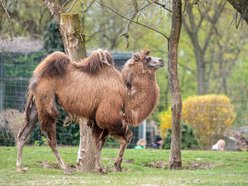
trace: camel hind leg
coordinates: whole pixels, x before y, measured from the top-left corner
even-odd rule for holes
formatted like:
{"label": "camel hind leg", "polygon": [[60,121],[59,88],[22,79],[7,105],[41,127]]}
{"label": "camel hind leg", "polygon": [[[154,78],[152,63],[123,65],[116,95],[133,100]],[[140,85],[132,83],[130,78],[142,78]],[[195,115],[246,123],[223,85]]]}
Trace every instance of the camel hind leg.
{"label": "camel hind leg", "polygon": [[16,170],[18,172],[24,172],[26,169],[22,167],[21,163],[22,159],[22,157],[23,147],[25,143],[27,138],[31,132],[38,120],[38,116],[36,108],[34,103],[32,102],[29,108],[29,111],[27,115],[25,120],[24,125],[20,131],[19,132],[17,138],[17,153]]}
{"label": "camel hind leg", "polygon": [[45,114],[41,113],[43,114],[39,114],[39,120],[41,121],[41,125],[42,129],[47,135],[47,139],[49,147],[50,147],[54,154],[61,168],[62,169],[63,169],[65,174],[71,174],[72,172],[67,166],[64,162],[60,155],[57,147],[56,132],[56,118],[46,113]]}

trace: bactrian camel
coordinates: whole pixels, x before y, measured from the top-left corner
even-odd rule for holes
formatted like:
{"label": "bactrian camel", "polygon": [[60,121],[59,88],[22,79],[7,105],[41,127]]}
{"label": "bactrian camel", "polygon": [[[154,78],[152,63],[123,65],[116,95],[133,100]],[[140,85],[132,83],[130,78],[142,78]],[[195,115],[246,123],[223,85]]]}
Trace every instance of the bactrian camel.
{"label": "bactrian camel", "polygon": [[34,127],[35,124],[38,120],[42,129],[47,135],[49,145],[56,157],[61,168],[67,173],[71,172],[62,159],[58,151],[57,146],[55,125],[59,112],[57,111],[56,104],[61,105],[66,112],[70,115],[91,120],[95,123],[92,127],[93,138],[96,146],[96,158],[95,167],[97,171],[101,172],[100,156],[101,150],[106,138],[109,134],[116,138],[120,144],[120,150],[114,164],[117,171],[121,171],[121,164],[123,157],[124,151],[132,138],[132,133],[128,126],[137,126],[151,114],[156,105],[159,94],[159,90],[155,76],[155,71],[164,65],[163,60],[158,58],[149,56],[149,51],[142,51],[133,55],[126,63],[121,73],[116,69],[110,53],[105,50],[98,49],[92,53],[89,57],[78,63],[71,61],[63,52],[55,52],[47,56],[37,67],[34,71],[29,84],[27,102],[25,110],[25,122],[18,135],[17,140],[17,161],[16,163],[17,171],[25,171],[21,164],[23,147],[28,136]]}

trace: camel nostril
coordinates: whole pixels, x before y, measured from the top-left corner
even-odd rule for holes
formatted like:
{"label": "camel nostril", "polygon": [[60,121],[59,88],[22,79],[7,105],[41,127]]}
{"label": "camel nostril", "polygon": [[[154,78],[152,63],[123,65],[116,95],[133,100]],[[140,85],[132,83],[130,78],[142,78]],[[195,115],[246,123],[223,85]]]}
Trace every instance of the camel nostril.
{"label": "camel nostril", "polygon": [[164,63],[164,60],[163,59],[159,59],[159,62]]}
{"label": "camel nostril", "polygon": [[160,62],[163,67],[164,65],[164,60],[163,59],[159,59],[159,63]]}

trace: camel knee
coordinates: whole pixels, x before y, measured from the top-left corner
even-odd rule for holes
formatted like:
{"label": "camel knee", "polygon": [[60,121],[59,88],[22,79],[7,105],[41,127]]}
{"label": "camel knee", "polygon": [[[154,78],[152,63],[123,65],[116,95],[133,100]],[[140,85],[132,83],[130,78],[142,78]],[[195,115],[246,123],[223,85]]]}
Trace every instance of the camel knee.
{"label": "camel knee", "polygon": [[36,121],[35,122],[25,121],[25,123],[23,127],[22,129],[21,127],[21,129],[17,135],[17,143],[25,143],[26,140],[28,136],[31,132],[35,125]]}
{"label": "camel knee", "polygon": [[133,137],[133,132],[130,130],[129,129],[126,135],[126,141],[128,145],[131,141]]}

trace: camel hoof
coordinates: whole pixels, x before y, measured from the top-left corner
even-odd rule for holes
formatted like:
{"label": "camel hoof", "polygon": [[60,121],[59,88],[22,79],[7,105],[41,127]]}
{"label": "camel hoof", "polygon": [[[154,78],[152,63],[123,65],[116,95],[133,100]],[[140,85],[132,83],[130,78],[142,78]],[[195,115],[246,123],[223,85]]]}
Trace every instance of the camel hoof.
{"label": "camel hoof", "polygon": [[115,171],[118,172],[122,172],[122,170],[121,166],[119,166],[115,165]]}
{"label": "camel hoof", "polygon": [[106,174],[107,173],[106,170],[101,167],[100,168],[96,168],[96,172],[100,173],[101,174]]}
{"label": "camel hoof", "polygon": [[65,169],[64,172],[64,174],[69,175],[73,175],[74,173],[74,171],[70,169]]}
{"label": "camel hoof", "polygon": [[17,173],[25,173],[28,169],[29,168],[23,167],[17,167],[16,170]]}

